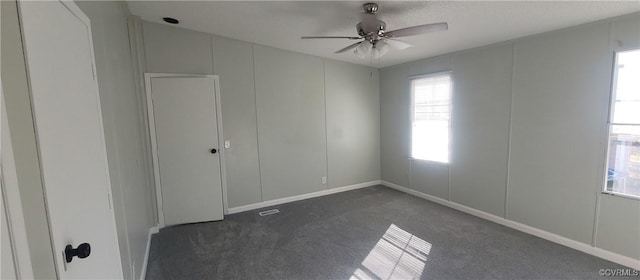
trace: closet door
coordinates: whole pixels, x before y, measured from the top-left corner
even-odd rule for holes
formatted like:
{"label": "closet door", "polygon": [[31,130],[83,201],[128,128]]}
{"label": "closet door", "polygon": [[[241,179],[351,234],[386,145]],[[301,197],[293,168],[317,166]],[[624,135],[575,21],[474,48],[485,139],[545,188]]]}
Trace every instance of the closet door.
{"label": "closet door", "polygon": [[223,219],[223,205],[221,175],[221,160],[218,142],[218,134],[215,92],[215,79],[210,76],[189,76],[185,77],[150,77],[152,111],[155,133],[157,170],[161,196],[161,208],[165,226]]}

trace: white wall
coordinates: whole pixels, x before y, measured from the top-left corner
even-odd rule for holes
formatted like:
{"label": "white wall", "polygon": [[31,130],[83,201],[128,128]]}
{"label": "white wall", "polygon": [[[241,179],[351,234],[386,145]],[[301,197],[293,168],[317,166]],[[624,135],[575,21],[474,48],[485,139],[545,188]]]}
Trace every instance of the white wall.
{"label": "white wall", "polygon": [[30,100],[19,25],[16,1],[0,1],[2,6],[1,27],[1,49],[2,84],[12,141],[15,158],[16,170],[23,208],[30,254],[32,258],[33,272],[34,277],[38,279],[50,279],[56,277],[48,228],[48,221],[44,202],[43,187],[41,180],[39,161],[37,152]]}
{"label": "white wall", "polygon": [[105,132],[108,159],[111,177],[113,202],[115,210],[122,262],[125,279],[140,278],[150,228],[157,224],[155,217],[155,204],[149,176],[144,164],[144,131],[139,120],[141,104],[134,89],[133,74],[127,23],[128,10],[123,2],[107,1],[76,2],[91,20],[97,73]]}
{"label": "white wall", "polygon": [[[207,74],[219,75],[222,100],[223,133],[226,139],[231,141],[232,148],[225,151],[228,207],[236,207],[348,185],[379,180],[379,124],[378,73],[376,69],[342,63],[217,36],[144,21],[143,28],[147,72]],[[323,176],[328,176],[328,184],[320,183]]]}
{"label": "white wall", "polygon": [[[437,57],[381,69],[381,132],[382,180],[406,187],[606,250],[640,260],[640,201],[601,194],[605,160],[607,115],[614,51],[640,47],[640,18],[638,13],[609,20],[593,23]],[[409,76],[449,70],[453,73],[453,96],[451,162],[448,166],[409,160],[410,144],[410,128],[409,113],[410,99]]]}

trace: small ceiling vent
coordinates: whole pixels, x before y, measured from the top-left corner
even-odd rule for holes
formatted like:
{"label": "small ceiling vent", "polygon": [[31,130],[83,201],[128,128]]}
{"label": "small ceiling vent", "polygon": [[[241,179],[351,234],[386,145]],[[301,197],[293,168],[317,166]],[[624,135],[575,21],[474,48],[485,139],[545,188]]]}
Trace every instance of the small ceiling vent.
{"label": "small ceiling vent", "polygon": [[163,20],[168,23],[173,24],[178,24],[179,22],[180,21],[174,18],[168,17],[164,17]]}

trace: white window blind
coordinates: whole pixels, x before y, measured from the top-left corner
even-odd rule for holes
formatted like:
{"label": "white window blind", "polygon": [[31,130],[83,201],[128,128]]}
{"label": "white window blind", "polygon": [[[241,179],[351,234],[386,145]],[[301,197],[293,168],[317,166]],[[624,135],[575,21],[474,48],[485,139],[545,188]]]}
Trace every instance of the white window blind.
{"label": "white window blind", "polygon": [[412,158],[417,159],[445,163],[449,163],[449,136],[451,109],[451,77],[449,73],[444,73],[411,80],[412,106],[412,139],[411,152]]}
{"label": "white window blind", "polygon": [[640,198],[640,80],[640,49],[616,53],[616,58],[611,95],[611,109],[608,126],[609,136],[606,177],[604,188],[605,192]]}

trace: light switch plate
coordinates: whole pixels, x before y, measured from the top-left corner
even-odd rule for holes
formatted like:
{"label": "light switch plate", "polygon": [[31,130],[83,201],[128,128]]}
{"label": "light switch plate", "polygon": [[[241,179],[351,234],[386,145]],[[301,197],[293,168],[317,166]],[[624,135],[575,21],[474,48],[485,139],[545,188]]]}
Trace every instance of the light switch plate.
{"label": "light switch plate", "polygon": [[231,145],[230,140],[225,140],[224,143],[224,147],[227,149],[231,148]]}

